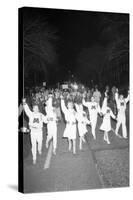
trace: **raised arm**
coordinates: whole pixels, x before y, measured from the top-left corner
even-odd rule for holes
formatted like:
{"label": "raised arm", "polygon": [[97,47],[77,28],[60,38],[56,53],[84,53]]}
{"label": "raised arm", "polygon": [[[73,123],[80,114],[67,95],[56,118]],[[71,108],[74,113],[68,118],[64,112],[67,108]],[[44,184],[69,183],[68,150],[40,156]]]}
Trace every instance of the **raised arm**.
{"label": "raised arm", "polygon": [[79,111],[79,105],[76,103],[74,104],[77,112]]}
{"label": "raised arm", "polygon": [[90,106],[89,105],[89,103],[88,101],[87,103],[83,97],[82,104],[86,107]]}
{"label": "raised arm", "polygon": [[26,114],[29,118],[32,116],[32,112],[29,108],[28,104],[26,102],[24,98],[23,100],[23,107]]}
{"label": "raised arm", "polygon": [[61,108],[64,114],[67,112],[67,107],[66,109],[65,103],[63,97],[61,97]]}
{"label": "raised arm", "polygon": [[23,108],[22,104],[21,103],[18,109],[18,116],[20,116],[22,112]]}
{"label": "raised arm", "polygon": [[99,103],[97,109],[98,107],[98,113],[100,114],[101,113],[101,109],[99,105]]}
{"label": "raised arm", "polygon": [[115,99],[117,106],[119,101],[118,95],[118,88],[115,94]]}
{"label": "raised arm", "polygon": [[101,111],[104,115],[106,113],[107,101],[107,97],[105,95],[105,98],[104,98],[101,110]]}
{"label": "raised arm", "polygon": [[128,103],[129,99],[129,91],[128,94],[127,98],[125,98],[125,102]]}

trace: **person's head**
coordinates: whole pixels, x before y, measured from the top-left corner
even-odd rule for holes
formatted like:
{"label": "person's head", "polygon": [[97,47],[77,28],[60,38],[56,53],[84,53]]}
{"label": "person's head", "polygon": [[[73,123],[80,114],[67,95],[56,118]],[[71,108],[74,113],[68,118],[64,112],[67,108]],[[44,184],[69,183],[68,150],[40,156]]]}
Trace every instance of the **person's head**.
{"label": "person's head", "polygon": [[39,111],[39,109],[38,105],[33,105],[33,112],[38,113]]}
{"label": "person's head", "polygon": [[73,109],[73,104],[70,100],[67,105],[68,109]]}
{"label": "person's head", "polygon": [[109,90],[109,86],[107,84],[106,87],[105,87],[108,92]]}
{"label": "person's head", "polygon": [[91,98],[91,102],[94,102],[95,100],[96,99],[92,96]]}
{"label": "person's head", "polygon": [[95,91],[98,91],[98,85],[95,85]]}

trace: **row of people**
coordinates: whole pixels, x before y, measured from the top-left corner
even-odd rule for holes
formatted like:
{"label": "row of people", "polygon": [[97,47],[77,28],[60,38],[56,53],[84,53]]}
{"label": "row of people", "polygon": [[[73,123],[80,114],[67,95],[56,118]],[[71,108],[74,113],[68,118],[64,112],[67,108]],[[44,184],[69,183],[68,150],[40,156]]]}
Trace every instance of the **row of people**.
{"label": "row of people", "polygon": [[[108,144],[110,143],[108,133],[111,129],[111,118],[117,120],[116,129],[115,131],[116,135],[120,137],[118,133],[119,128],[122,123],[123,138],[127,138],[126,121],[125,111],[126,109],[126,105],[129,100],[129,93],[127,99],[122,95],[118,96],[118,89],[115,94],[115,98],[117,106],[118,112],[117,116],[114,115],[108,103],[108,97],[105,92],[105,97],[101,108],[98,102],[96,102],[93,96],[91,97],[91,101],[86,101],[84,95],[80,103],[73,103],[72,101],[68,101],[66,106],[64,95],[60,95],[60,102],[61,110],[64,114],[66,125],[63,135],[64,138],[65,136],[68,140],[68,146],[69,152],[73,147],[73,154],[76,154],[76,138],[77,126],[80,139],[79,148],[82,149],[82,144],[85,140],[84,135],[88,132],[87,128],[87,124],[91,126],[92,134],[95,140],[96,139],[96,135],[95,131],[97,122],[98,114],[103,117],[103,121],[100,127],[100,130],[104,131],[104,139]],[[47,124],[47,132],[46,147],[48,148],[50,139],[53,139],[53,153],[56,154],[57,144],[57,123],[58,117],[54,106],[53,105],[53,98],[50,94],[48,100],[46,101],[46,105],[45,109],[46,113],[45,115],[39,112],[39,109],[37,105],[33,105],[33,111],[30,110],[28,105],[23,98],[23,108],[25,112],[29,118],[29,123],[30,133],[32,148],[33,163],[36,163],[37,149],[37,142],[38,144],[38,151],[41,155],[43,136],[43,130],[42,132],[43,123]],[[89,120],[88,118],[83,106],[87,107],[89,114]]]}

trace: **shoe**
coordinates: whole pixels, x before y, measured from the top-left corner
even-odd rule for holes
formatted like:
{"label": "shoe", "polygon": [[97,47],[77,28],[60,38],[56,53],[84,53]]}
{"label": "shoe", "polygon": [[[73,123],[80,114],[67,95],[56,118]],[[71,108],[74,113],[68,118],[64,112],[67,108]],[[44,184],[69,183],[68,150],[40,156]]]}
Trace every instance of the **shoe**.
{"label": "shoe", "polygon": [[71,151],[71,147],[70,148],[69,146],[68,151]]}
{"label": "shoe", "polygon": [[53,150],[53,154],[56,155],[56,150]]}
{"label": "shoe", "polygon": [[110,144],[110,141],[107,141],[107,144]]}
{"label": "shoe", "polygon": [[126,137],[123,136],[124,139],[128,139],[127,135]]}
{"label": "shoe", "polygon": [[37,164],[36,163],[36,160],[33,160],[33,165]]}
{"label": "shoe", "polygon": [[82,147],[79,147],[80,150],[82,150]]}
{"label": "shoe", "polygon": [[41,151],[38,152],[40,156],[42,153]]}
{"label": "shoe", "polygon": [[120,138],[121,138],[123,137],[118,134],[116,135]]}

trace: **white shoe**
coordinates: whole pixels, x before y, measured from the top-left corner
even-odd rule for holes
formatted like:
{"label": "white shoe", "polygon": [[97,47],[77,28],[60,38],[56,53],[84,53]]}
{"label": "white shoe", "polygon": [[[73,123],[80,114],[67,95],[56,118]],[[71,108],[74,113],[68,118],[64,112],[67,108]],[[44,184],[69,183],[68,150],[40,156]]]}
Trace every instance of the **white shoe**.
{"label": "white shoe", "polygon": [[71,151],[71,147],[70,148],[69,146],[68,151]]}
{"label": "white shoe", "polygon": [[82,150],[82,147],[79,146],[79,149]]}
{"label": "white shoe", "polygon": [[36,160],[33,160],[33,165],[37,164],[36,163]]}
{"label": "white shoe", "polygon": [[110,141],[107,141],[107,144],[110,144]]}
{"label": "white shoe", "polygon": [[53,150],[53,154],[56,155],[56,150]]}
{"label": "white shoe", "polygon": [[115,135],[118,136],[119,138],[123,138],[118,134]]}
{"label": "white shoe", "polygon": [[96,140],[96,136],[92,136],[94,137],[94,140]]}
{"label": "white shoe", "polygon": [[125,137],[123,136],[124,140],[125,139],[129,138],[126,136]]}

